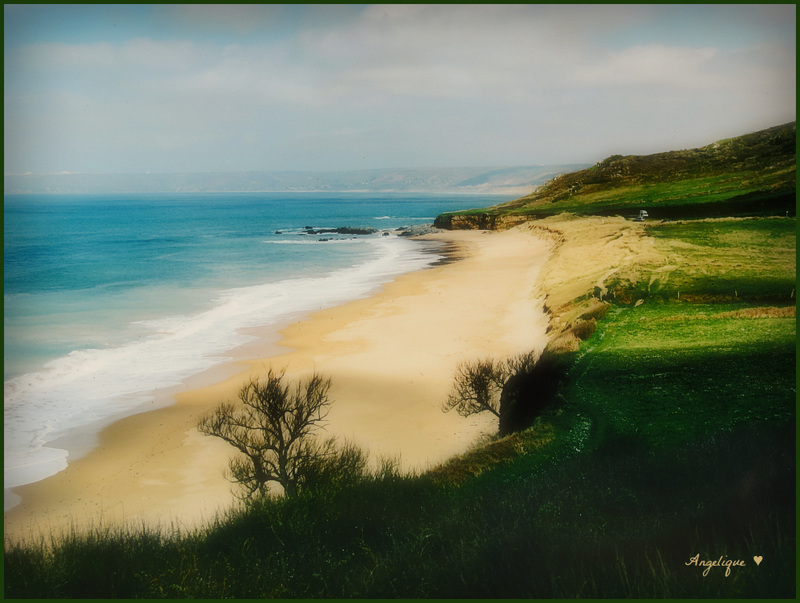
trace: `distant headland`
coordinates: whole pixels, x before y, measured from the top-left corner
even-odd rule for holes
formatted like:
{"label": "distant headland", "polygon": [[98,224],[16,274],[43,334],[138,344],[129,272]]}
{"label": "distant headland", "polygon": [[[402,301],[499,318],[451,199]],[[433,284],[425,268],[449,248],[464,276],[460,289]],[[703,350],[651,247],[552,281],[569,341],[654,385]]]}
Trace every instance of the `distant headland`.
{"label": "distant headland", "polygon": [[558,164],[530,166],[429,168],[425,169],[379,169],[333,172],[297,171],[265,171],[198,173],[94,174],[72,173],[46,174],[7,174],[4,178],[4,194],[106,194],[258,192],[329,192],[481,194],[494,194],[523,195],[558,175],[586,167],[589,164]]}

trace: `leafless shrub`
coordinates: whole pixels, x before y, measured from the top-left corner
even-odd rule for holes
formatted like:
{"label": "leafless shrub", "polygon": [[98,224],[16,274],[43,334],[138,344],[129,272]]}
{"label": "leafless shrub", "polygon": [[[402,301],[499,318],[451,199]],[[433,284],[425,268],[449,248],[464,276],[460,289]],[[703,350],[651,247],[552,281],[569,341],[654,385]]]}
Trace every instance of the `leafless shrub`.
{"label": "leafless shrub", "polygon": [[503,407],[503,394],[512,378],[533,373],[538,357],[532,352],[514,356],[500,361],[490,359],[463,363],[458,366],[452,390],[443,406],[445,412],[455,410],[464,417],[483,412],[489,412],[502,421]]}
{"label": "leafless shrub", "polygon": [[303,383],[298,383],[293,389],[282,380],[286,371],[274,372],[271,368],[264,380],[252,379],[243,386],[238,394],[241,404],[223,403],[209,415],[201,419],[198,425],[199,432],[218,437],[229,443],[242,454],[230,461],[230,479],[243,488],[245,498],[267,494],[271,483],[280,485],[286,495],[291,496],[302,490],[362,475],[366,464],[366,457],[361,450],[350,444],[338,447],[334,438],[322,440],[314,436],[326,417],[331,403],[328,396],[331,381],[315,374]]}

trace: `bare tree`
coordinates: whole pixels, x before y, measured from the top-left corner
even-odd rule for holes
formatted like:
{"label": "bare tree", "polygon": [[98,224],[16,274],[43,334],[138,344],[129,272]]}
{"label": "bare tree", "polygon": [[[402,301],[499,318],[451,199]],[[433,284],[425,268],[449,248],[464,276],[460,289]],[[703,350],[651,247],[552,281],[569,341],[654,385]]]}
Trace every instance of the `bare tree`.
{"label": "bare tree", "polygon": [[503,363],[488,359],[469,363],[465,362],[458,365],[457,371],[452,390],[443,406],[443,411],[448,412],[455,409],[459,414],[464,417],[486,411],[490,412],[499,418],[500,414],[499,401],[499,395],[505,381],[503,373]]}
{"label": "bare tree", "polygon": [[334,438],[321,440],[313,436],[326,417],[331,403],[328,397],[331,381],[315,374],[293,389],[284,383],[285,370],[276,373],[271,368],[264,380],[252,379],[243,386],[239,393],[240,404],[224,403],[199,422],[198,428],[203,434],[219,437],[243,454],[230,461],[230,478],[244,488],[246,498],[267,494],[270,482],[278,483],[288,497],[297,494],[301,489],[335,481],[344,477],[362,474],[366,463],[366,456],[352,444],[338,449]]}
{"label": "bare tree", "polygon": [[452,390],[443,406],[445,412],[455,410],[462,416],[468,416],[482,412],[490,412],[499,418],[499,430],[502,436],[519,428],[553,396],[549,389],[544,397],[538,394],[537,381],[549,383],[553,379],[545,379],[543,375],[545,371],[550,372],[551,354],[547,352],[538,357],[533,353],[520,354],[501,361],[483,360],[470,363],[463,363],[458,366]]}

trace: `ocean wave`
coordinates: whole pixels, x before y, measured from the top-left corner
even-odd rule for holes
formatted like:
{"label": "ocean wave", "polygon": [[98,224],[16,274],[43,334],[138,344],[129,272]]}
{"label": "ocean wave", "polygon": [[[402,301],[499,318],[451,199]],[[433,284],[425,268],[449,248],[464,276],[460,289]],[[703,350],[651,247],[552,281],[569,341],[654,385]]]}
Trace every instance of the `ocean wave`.
{"label": "ocean wave", "polygon": [[402,273],[426,267],[436,261],[437,255],[428,253],[422,244],[395,237],[368,238],[373,253],[371,258],[357,265],[335,270],[323,276],[291,278],[275,282],[218,291],[209,301],[207,308],[192,314],[178,314],[133,322],[128,327],[137,336],[122,344],[111,347],[77,350],[46,364],[41,370],[12,378],[4,383],[4,487],[8,488],[40,480],[61,470],[66,466],[67,453],[51,444],[74,429],[95,425],[98,430],[111,421],[144,409],[154,408],[154,391],[178,385],[186,378],[227,360],[231,350],[254,339],[242,333],[245,328],[273,324],[291,313],[316,311],[368,295],[376,287]]}
{"label": "ocean wave", "polygon": [[362,244],[365,239],[356,239],[351,237],[345,238],[327,238],[327,236],[321,235],[325,237],[321,239],[299,238],[295,239],[269,240],[262,240],[261,242],[265,244],[284,245],[318,245],[322,243],[358,244]]}

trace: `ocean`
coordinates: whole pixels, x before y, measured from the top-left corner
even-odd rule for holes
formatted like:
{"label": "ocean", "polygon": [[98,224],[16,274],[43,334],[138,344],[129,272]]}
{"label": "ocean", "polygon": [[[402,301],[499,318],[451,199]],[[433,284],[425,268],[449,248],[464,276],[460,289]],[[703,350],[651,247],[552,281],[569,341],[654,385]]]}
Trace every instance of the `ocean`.
{"label": "ocean", "polygon": [[[288,318],[363,297],[400,274],[433,265],[441,256],[438,244],[399,237],[395,229],[432,222],[437,213],[509,201],[509,196],[299,193],[181,194],[135,195],[21,195],[4,197],[4,495],[6,509],[20,500],[8,489],[37,481],[63,470],[78,451],[59,448],[57,441],[76,432],[89,441],[109,422],[152,407],[155,390],[178,385],[185,379],[230,359],[230,351],[254,339],[242,329],[275,325]],[[348,227],[379,229],[372,235],[310,234],[308,229]]]}

